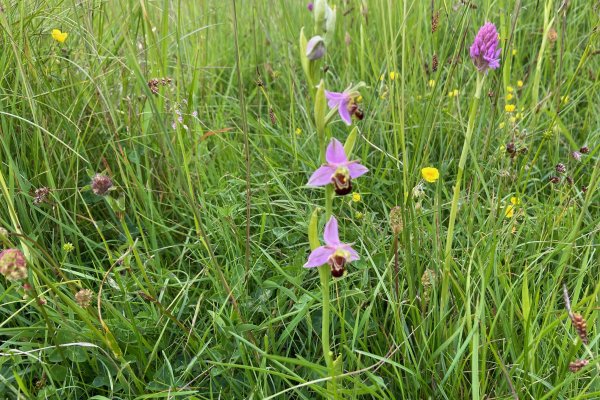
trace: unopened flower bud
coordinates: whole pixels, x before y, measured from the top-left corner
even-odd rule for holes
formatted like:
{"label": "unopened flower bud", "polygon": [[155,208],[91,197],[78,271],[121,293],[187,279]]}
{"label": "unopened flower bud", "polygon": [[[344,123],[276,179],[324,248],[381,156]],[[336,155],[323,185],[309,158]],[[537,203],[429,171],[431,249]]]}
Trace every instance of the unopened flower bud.
{"label": "unopened flower bud", "polygon": [[306,49],[306,56],[310,61],[314,61],[319,59],[323,57],[326,51],[326,48],[324,40],[321,36],[318,35],[313,37],[308,41]]}
{"label": "unopened flower bud", "polygon": [[558,163],[555,168],[557,173],[562,174],[566,172],[566,166],[562,163]]}
{"label": "unopened flower bud", "polygon": [[589,152],[589,148],[590,147],[584,146],[580,148],[579,152],[583,154],[588,154]]}
{"label": "unopened flower bud", "polygon": [[83,308],[86,308],[91,305],[93,295],[93,291],[89,289],[80,289],[75,295],[75,299],[78,305]]}
{"label": "unopened flower bud", "polygon": [[12,281],[26,279],[28,275],[26,260],[24,255],[19,249],[7,249],[0,252],[0,272],[7,280]]}
{"label": "unopened flower bud", "polygon": [[100,174],[96,174],[92,179],[91,186],[93,192],[97,195],[102,196],[106,195],[113,185],[112,180],[108,176]]}

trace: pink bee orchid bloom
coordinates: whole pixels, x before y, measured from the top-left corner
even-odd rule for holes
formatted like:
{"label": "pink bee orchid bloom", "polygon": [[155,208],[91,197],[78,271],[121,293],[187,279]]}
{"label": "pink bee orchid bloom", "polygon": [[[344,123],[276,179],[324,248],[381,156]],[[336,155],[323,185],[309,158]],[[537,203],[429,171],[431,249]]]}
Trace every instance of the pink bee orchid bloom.
{"label": "pink bee orchid bloom", "polygon": [[345,153],[343,144],[333,137],[326,150],[326,159],[327,163],[318,168],[312,175],[308,182],[308,186],[323,186],[332,183],[337,194],[342,195],[348,194],[352,189],[352,180],[361,176],[368,172],[367,168],[357,161],[359,160],[349,161]]}
{"label": "pink bee orchid bloom", "polygon": [[338,225],[337,220],[332,215],[325,227],[324,236],[325,246],[321,246],[313,250],[309,256],[308,260],[304,266],[306,268],[310,268],[319,267],[326,264],[330,264],[332,276],[337,277],[341,277],[344,272],[344,268],[346,263],[359,260],[359,255],[351,246],[351,244],[342,243],[339,238]]}

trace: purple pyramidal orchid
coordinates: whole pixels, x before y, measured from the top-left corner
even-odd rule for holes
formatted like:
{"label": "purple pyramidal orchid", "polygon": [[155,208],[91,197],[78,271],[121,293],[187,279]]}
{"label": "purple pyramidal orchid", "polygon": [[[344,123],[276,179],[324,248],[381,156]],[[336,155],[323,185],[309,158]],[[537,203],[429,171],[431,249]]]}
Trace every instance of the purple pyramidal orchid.
{"label": "purple pyramidal orchid", "polygon": [[318,168],[312,175],[308,182],[308,186],[323,186],[333,183],[335,192],[339,195],[344,195],[349,193],[352,189],[352,180],[361,176],[368,172],[367,168],[357,161],[359,160],[349,161],[345,153],[343,145],[333,137],[326,150],[325,156],[327,163]]}
{"label": "purple pyramidal orchid", "polygon": [[313,250],[309,256],[308,260],[304,267],[309,268],[319,267],[326,264],[330,264],[332,276],[337,277],[341,277],[344,272],[345,264],[352,261],[359,260],[359,255],[351,246],[351,244],[342,243],[339,238],[338,225],[336,218],[331,216],[325,227],[324,236],[325,246],[321,246]]}
{"label": "purple pyramidal orchid", "polygon": [[487,72],[488,69],[497,69],[500,65],[500,57],[501,51],[498,47],[499,42],[497,29],[494,24],[490,22],[486,22],[480,29],[477,34],[473,43],[470,48],[470,56],[474,64],[477,68],[479,72]]}
{"label": "purple pyramidal orchid", "polygon": [[358,119],[362,119],[363,115],[362,111],[359,108],[355,100],[360,94],[355,88],[350,87],[342,92],[335,92],[325,91],[325,95],[328,101],[328,106],[332,109],[336,107],[342,120],[348,125],[352,125],[352,115],[355,115]]}

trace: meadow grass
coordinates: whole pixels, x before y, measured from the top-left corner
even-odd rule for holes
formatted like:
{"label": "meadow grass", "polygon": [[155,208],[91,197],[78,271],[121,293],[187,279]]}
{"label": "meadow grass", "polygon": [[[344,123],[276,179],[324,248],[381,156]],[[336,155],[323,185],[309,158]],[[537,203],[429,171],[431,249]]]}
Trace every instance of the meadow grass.
{"label": "meadow grass", "polygon": [[[321,347],[322,296],[318,271],[302,268],[309,253],[308,226],[313,210],[323,207],[324,191],[305,186],[321,155],[313,117],[314,93],[301,69],[298,39],[302,26],[312,36],[313,16],[302,0],[249,0],[233,1],[141,0],[3,0],[0,15],[0,219],[3,248],[19,248],[27,258],[29,286],[0,277],[0,399],[116,399],[182,398],[199,399],[589,399],[600,398],[600,258],[598,254],[600,153],[600,5],[593,1],[462,1],[338,0],[335,38],[320,66],[326,89],[337,91],[364,80],[362,111],[353,155],[371,170],[353,184],[357,196],[335,197],[333,207],[344,242],[352,242],[362,259],[347,266],[347,275],[331,282],[331,349],[343,362],[333,390]],[[458,208],[447,274],[443,275],[451,200],[477,76],[467,49],[484,21],[494,21],[500,33],[501,68],[487,74],[474,125]],[[115,188],[106,196],[94,195],[89,183],[97,172],[111,177]],[[581,341],[571,319],[575,312],[587,320],[587,345]],[[343,142],[351,131],[339,120],[328,125],[328,133]],[[421,168],[438,167],[441,177],[435,184],[422,181]],[[396,235],[390,225],[390,211],[397,206],[403,222]],[[83,307],[75,296],[82,288],[94,291],[90,306]],[[63,44],[51,38],[52,28],[69,33]],[[568,365],[581,358],[590,362],[574,374]],[[590,150],[577,161],[571,153],[585,146]],[[570,313],[563,298],[563,284],[570,293]],[[558,163],[566,164],[565,174],[555,172]],[[319,233],[326,213],[320,212]]]}

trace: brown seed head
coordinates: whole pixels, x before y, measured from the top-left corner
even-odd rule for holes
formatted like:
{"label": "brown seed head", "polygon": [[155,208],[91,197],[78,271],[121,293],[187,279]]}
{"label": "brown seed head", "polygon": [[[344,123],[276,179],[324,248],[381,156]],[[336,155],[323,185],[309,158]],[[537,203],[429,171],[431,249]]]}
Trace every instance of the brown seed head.
{"label": "brown seed head", "polygon": [[570,316],[572,323],[576,330],[581,340],[584,344],[588,344],[587,325],[587,323],[583,316],[577,313],[573,314],[570,314]]}
{"label": "brown seed head", "polygon": [[432,58],[432,71],[435,72],[436,72],[438,68],[438,64],[439,62],[437,54],[434,54]]}
{"label": "brown seed head", "polygon": [[569,365],[569,370],[572,372],[577,372],[589,364],[589,361],[586,359],[582,359],[571,362]]}
{"label": "brown seed head", "polygon": [[402,232],[403,228],[403,221],[402,217],[401,208],[397,206],[393,208],[392,209],[390,213],[390,224],[395,235],[396,235]]}
{"label": "brown seed head", "polygon": [[550,28],[550,29],[547,36],[549,41],[552,43],[556,42],[558,35],[557,31],[553,28]]}

